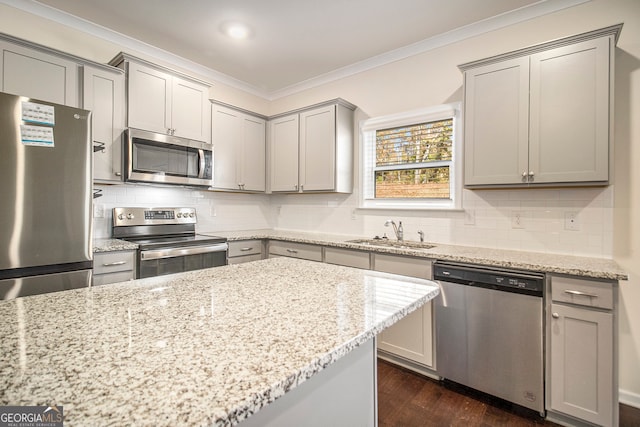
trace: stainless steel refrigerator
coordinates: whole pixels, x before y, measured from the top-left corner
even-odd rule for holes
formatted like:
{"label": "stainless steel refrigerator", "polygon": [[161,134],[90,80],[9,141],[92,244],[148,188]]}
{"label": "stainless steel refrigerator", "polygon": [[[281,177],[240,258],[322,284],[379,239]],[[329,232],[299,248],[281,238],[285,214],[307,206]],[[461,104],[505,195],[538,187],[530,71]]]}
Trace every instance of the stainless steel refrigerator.
{"label": "stainless steel refrigerator", "polygon": [[90,286],[93,260],[92,249],[92,157],[90,112],[79,109],[0,92],[0,299],[9,299],[24,296]]}

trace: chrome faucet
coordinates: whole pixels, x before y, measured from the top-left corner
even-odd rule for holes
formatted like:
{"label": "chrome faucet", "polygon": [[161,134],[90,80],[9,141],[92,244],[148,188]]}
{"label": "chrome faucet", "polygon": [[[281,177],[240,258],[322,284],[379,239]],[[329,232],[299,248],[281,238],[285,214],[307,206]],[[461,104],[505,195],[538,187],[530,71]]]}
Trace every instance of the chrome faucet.
{"label": "chrome faucet", "polygon": [[400,220],[398,227],[395,222],[391,220],[387,220],[384,225],[387,227],[392,224],[394,231],[394,232],[398,241],[403,241],[403,228],[402,223]]}

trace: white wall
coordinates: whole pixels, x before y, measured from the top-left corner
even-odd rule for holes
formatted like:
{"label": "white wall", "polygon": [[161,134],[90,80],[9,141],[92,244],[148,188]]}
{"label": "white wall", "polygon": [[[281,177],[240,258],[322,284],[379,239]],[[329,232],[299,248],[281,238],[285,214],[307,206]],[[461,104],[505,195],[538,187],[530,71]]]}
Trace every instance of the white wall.
{"label": "white wall", "polygon": [[[640,70],[640,0],[594,0],[588,3],[448,45],[441,48],[271,102],[216,82],[210,94],[216,99],[264,114],[275,114],[340,96],[359,106],[358,119],[462,100],[462,77],[456,65],[530,45],[619,23],[625,23],[616,53],[615,186],[604,188],[530,190],[464,191],[464,207],[475,213],[475,225],[465,224],[464,214],[459,212],[401,212],[356,210],[358,180],[354,195],[302,195],[280,196],[226,194],[169,188],[156,189],[144,186],[103,186],[103,197],[96,200],[107,208],[129,205],[146,206],[175,205],[194,206],[199,210],[199,231],[209,231],[272,227],[327,231],[368,236],[390,231],[382,226],[387,217],[404,220],[406,237],[415,239],[417,230],[423,229],[430,241],[615,258],[630,275],[630,281],[621,283],[620,342],[620,384],[622,400],[640,407],[640,289],[640,257],[637,246],[640,241],[640,173],[635,166],[640,164]],[[0,4],[0,28],[6,33],[101,62],[106,62],[123,49],[117,45]],[[562,222],[566,211],[579,211],[582,230],[573,233],[563,230]],[[514,209],[524,213],[525,227],[522,231],[511,228],[510,215]],[[96,220],[96,236],[107,236],[110,229],[109,218]]]}

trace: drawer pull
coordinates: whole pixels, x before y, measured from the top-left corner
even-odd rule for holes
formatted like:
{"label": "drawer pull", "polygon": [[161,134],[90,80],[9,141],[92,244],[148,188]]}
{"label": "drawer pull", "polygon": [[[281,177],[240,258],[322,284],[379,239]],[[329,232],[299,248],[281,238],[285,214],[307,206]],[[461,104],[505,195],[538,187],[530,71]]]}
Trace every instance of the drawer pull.
{"label": "drawer pull", "polygon": [[592,294],[580,291],[570,290],[565,290],[564,292],[571,295],[580,296],[585,296],[591,298],[596,298],[599,296],[595,294]]}
{"label": "drawer pull", "polygon": [[288,253],[296,254],[299,252],[296,250],[290,249],[286,249]]}
{"label": "drawer pull", "polygon": [[241,248],[240,251],[244,252],[248,251],[253,250],[253,247],[243,247],[245,248]]}
{"label": "drawer pull", "polygon": [[116,266],[123,265],[127,263],[127,261],[116,261],[118,262],[105,263],[101,264],[105,267]]}

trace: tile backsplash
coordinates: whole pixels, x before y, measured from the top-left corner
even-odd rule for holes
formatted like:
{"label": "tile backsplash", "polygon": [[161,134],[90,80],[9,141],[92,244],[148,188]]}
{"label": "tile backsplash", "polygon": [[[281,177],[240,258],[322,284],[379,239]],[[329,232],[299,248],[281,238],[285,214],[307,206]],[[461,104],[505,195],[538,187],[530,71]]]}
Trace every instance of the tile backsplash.
{"label": "tile backsplash", "polygon": [[110,186],[95,186],[102,190],[103,197],[94,200],[94,204],[104,209],[104,218],[94,218],[94,237],[107,237],[111,236],[111,208],[121,206],[143,206],[148,207],[181,206],[196,207],[198,215],[197,231],[225,231],[272,228],[343,234],[366,237],[386,234],[392,238],[393,230],[383,226],[386,219],[403,222],[405,240],[418,240],[418,230],[424,231],[426,241],[437,243],[611,258],[613,250],[613,187],[503,190],[465,190],[463,196],[464,211],[422,211],[418,212],[358,209],[358,195],[314,194],[270,195],[226,193],[204,191],[174,187],[157,187],[127,184]]}

